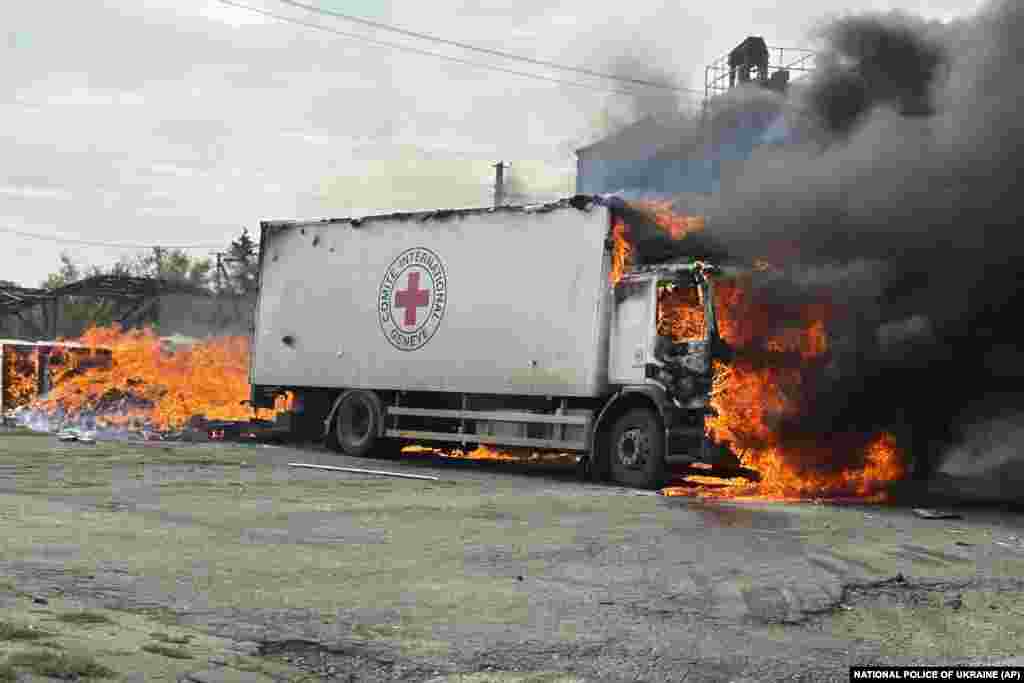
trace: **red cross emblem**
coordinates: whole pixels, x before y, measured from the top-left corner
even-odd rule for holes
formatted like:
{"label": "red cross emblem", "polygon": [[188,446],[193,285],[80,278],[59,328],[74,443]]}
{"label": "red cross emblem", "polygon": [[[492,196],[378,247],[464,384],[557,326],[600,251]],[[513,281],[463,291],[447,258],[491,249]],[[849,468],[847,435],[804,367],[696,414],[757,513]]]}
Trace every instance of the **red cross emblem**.
{"label": "red cross emblem", "polygon": [[407,327],[415,327],[417,319],[417,309],[429,305],[430,296],[430,290],[419,290],[420,272],[408,272],[407,289],[397,291],[395,295],[395,307],[404,309],[404,317],[403,324]]}
{"label": "red cross emblem", "polygon": [[378,290],[377,301],[378,320],[383,334],[391,345],[402,351],[414,351],[421,348],[433,337],[441,323],[447,307],[448,291],[447,273],[439,256],[431,250],[420,247],[413,247],[402,252],[390,265],[384,273]]}

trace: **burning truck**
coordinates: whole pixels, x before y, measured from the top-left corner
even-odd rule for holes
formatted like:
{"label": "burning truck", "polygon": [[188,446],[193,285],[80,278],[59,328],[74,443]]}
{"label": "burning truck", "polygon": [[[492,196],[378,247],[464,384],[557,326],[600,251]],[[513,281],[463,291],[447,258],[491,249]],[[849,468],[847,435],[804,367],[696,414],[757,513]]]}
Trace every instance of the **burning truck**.
{"label": "burning truck", "polygon": [[264,223],[261,252],[261,291],[253,336],[169,342],[151,330],[90,329],[76,342],[84,348],[107,348],[106,363],[50,363],[51,390],[39,392],[36,356],[11,346],[5,357],[5,395],[27,402],[16,421],[48,430],[102,431],[101,438],[211,439],[326,438],[338,451],[358,455],[424,451],[482,459],[544,458],[575,454],[584,472],[630,485],[656,487],[676,475],[680,485],[664,489],[665,494],[783,499],[884,497],[887,483],[903,476],[903,450],[886,430],[830,427],[827,439],[803,427],[816,410],[815,389],[830,381],[834,363],[843,357],[843,303],[805,293],[795,300],[776,296],[769,266],[736,269],[711,248],[703,218],[679,213],[668,203],[581,196],[542,206],[391,215],[365,219]]}
{"label": "burning truck", "polygon": [[[541,206],[384,215],[359,219],[265,222],[261,225],[260,288],[250,367],[253,408],[269,408],[286,392],[293,395],[297,430],[316,430],[336,451],[355,456],[394,454],[412,442],[446,447],[474,445],[574,452],[594,476],[645,489],[664,486],[671,466],[700,463],[718,476],[757,478],[732,453],[708,440],[707,419],[715,414],[711,399],[716,364],[730,354],[718,332],[714,284],[721,268],[698,260],[631,268],[616,202],[579,196]],[[666,294],[690,303],[684,335],[658,334]]]}

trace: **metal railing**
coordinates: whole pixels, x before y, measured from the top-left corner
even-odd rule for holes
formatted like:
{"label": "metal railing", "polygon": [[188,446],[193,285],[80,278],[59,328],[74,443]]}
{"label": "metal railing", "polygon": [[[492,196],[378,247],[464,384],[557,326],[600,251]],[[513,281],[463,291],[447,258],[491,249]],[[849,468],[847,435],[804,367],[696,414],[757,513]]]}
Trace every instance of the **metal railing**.
{"label": "metal railing", "polygon": [[[770,82],[777,72],[787,72],[787,78],[796,74],[791,80],[795,80],[809,72],[814,70],[816,53],[810,49],[796,48],[769,47],[769,61],[766,72],[761,79],[752,79],[748,82]],[[711,97],[725,93],[735,85],[730,76],[740,70],[752,71],[759,65],[751,63],[730,66],[730,52],[705,67],[705,105]]]}

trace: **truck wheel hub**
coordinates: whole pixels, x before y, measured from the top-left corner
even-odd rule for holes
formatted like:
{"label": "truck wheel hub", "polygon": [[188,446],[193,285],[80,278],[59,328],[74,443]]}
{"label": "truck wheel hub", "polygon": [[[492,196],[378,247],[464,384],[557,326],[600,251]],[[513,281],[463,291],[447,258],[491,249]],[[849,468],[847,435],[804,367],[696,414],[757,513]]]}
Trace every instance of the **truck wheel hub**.
{"label": "truck wheel hub", "polygon": [[342,437],[357,442],[363,441],[367,436],[370,430],[370,416],[369,409],[363,404],[357,402],[353,402],[348,406],[346,406],[342,413],[339,423]]}
{"label": "truck wheel hub", "polygon": [[641,429],[631,429],[623,432],[619,439],[617,446],[617,458],[622,466],[633,468],[641,468],[646,461],[650,451],[650,444],[647,436]]}

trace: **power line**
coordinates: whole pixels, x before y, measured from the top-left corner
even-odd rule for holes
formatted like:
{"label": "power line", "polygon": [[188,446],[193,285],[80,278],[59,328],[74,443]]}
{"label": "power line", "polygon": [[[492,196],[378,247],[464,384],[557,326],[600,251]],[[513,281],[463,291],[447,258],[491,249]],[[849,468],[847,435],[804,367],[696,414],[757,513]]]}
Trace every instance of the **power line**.
{"label": "power line", "polygon": [[0,226],[0,231],[32,239],[62,243],[111,248],[142,249],[159,248],[173,250],[213,249],[222,248],[224,244],[210,244],[180,245],[172,246],[155,244],[117,243],[88,240],[51,235],[43,235]]}
{"label": "power line", "polygon": [[387,41],[383,41],[356,34],[345,32],[312,22],[308,22],[285,15],[272,12],[229,0],[215,0],[222,4],[246,10],[288,23],[324,31],[335,35],[416,54],[427,56],[465,65],[558,84],[601,92],[611,92],[634,96],[638,91],[590,85],[568,80],[545,76],[463,59]]}
{"label": "power line", "polygon": [[323,15],[332,17],[415,38],[460,48],[502,58],[560,70],[574,72],[598,78],[623,82],[642,86],[703,95],[703,91],[670,84],[620,76],[576,66],[570,66],[510,53],[414,31],[356,16],[317,7],[293,0],[278,0],[280,3]]}

